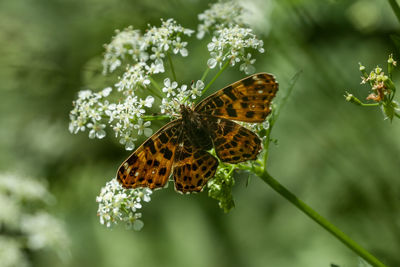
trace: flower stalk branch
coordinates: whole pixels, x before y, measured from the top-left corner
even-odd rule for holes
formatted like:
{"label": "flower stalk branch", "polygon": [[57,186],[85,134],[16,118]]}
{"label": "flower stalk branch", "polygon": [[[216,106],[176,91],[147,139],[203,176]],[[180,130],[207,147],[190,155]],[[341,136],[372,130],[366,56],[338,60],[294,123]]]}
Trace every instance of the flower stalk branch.
{"label": "flower stalk branch", "polygon": [[203,96],[204,94],[215,81],[223,72],[229,65],[230,61],[228,60],[218,72],[213,78],[207,85],[204,89],[203,92]]}
{"label": "flower stalk branch", "polygon": [[177,78],[175,70],[173,64],[172,59],[170,53],[167,53],[168,60],[170,65],[171,71],[175,82],[176,80],[177,82]]}

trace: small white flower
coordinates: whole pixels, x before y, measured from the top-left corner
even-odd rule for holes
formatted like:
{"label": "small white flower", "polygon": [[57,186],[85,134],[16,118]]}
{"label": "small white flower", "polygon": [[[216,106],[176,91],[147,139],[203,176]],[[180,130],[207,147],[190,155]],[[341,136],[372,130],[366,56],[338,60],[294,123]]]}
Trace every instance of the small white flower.
{"label": "small white flower", "polygon": [[153,132],[152,129],[148,128],[151,124],[150,120],[143,123],[143,120],[140,118],[139,117],[137,124],[134,125],[134,128],[137,129],[138,133],[138,135],[142,135],[143,134],[147,137],[149,137],[152,133]]}
{"label": "small white flower", "polygon": [[251,55],[252,54],[248,53],[246,58],[244,58],[244,64],[243,62],[240,66],[240,70],[243,71],[247,74],[251,74],[255,72],[255,67],[253,65],[256,60],[251,58]]}
{"label": "small white flower", "polygon": [[158,63],[151,63],[150,67],[148,66],[146,66],[146,67],[148,74],[154,74],[161,73],[165,72],[164,66],[162,62],[163,61],[155,61]]}
{"label": "small white flower", "polygon": [[218,64],[220,68],[221,68],[224,58],[221,51],[217,53],[215,52],[211,52],[210,55],[211,57],[207,62],[208,67],[211,69],[215,68],[217,65]]}
{"label": "small white flower", "polygon": [[103,97],[105,97],[110,96],[108,95],[112,92],[112,88],[110,87],[106,87],[108,88],[104,88],[99,94]]}
{"label": "small white flower", "polygon": [[88,122],[87,127],[92,130],[89,131],[89,138],[93,139],[97,137],[98,139],[102,139],[103,138],[106,136],[106,131],[105,133],[104,128],[107,126],[104,124],[93,123],[89,123]]}
{"label": "small white flower", "polygon": [[202,91],[204,88],[204,82],[200,80],[198,80],[194,86],[194,82],[191,86],[191,95],[192,99],[194,99],[199,96],[201,96],[202,92]]}
{"label": "small white flower", "polygon": [[88,99],[92,96],[92,91],[90,90],[81,90],[80,92],[79,90],[78,97],[83,100]]}
{"label": "small white flower", "polygon": [[149,108],[151,108],[154,102],[154,97],[152,96],[147,96],[146,99],[142,100],[144,99],[140,99],[139,104],[141,106],[145,106]]}
{"label": "small white flower", "polygon": [[180,53],[183,57],[186,57],[188,54],[188,52],[186,48],[187,42],[181,42],[181,38],[180,37],[176,37],[178,38],[172,42],[173,46],[174,46],[173,53],[176,54]]}
{"label": "small white flower", "polygon": [[162,47],[152,47],[152,49],[151,49],[153,53],[154,54],[150,55],[150,59],[155,60],[163,60],[161,59],[165,57],[165,53],[164,55]]}
{"label": "small white flower", "polygon": [[168,78],[167,77],[164,81],[164,83],[165,87],[161,90],[165,93],[167,93],[167,97],[174,96],[176,95],[175,88],[177,88],[178,84],[178,83],[174,81],[174,82],[171,83],[170,79]]}
{"label": "small white flower", "polygon": [[122,145],[125,145],[125,149],[129,151],[133,150],[135,147],[135,143],[133,142],[137,141],[137,139],[132,137],[130,131],[129,131],[125,133],[119,141]]}

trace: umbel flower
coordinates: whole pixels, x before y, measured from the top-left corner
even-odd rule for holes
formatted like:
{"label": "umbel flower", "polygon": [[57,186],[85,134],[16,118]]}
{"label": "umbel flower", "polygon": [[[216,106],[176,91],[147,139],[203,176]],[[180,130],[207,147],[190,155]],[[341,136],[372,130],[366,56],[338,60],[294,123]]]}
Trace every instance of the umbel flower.
{"label": "umbel flower", "polygon": [[[227,68],[236,66],[247,75],[255,72],[253,55],[264,52],[263,43],[245,23],[242,15],[244,9],[234,1],[220,1],[198,15],[200,22],[197,31],[197,39],[193,37],[195,31],[184,27],[173,19],[161,20],[160,26],[149,25],[144,32],[131,26],[116,32],[110,43],[105,45],[105,52],[103,62],[103,74],[107,75],[118,70],[122,72],[115,84],[97,92],[87,89],[80,91],[71,111],[69,129],[74,134],[88,130],[89,138],[104,138],[110,128],[120,144],[124,145],[126,150],[132,150],[139,146],[139,142],[153,134],[152,121],[177,118],[181,105],[191,105],[201,97],[220,74]],[[143,225],[140,212],[141,203],[150,201],[150,189],[134,189],[128,190],[121,187],[113,178],[102,190],[97,200],[99,204],[98,214],[101,223],[109,227],[119,222],[126,222],[132,229],[139,230]],[[204,74],[193,81],[188,80],[184,81],[180,80],[174,68],[174,59],[178,57],[186,58],[190,56],[190,42],[204,42],[204,52],[208,57]],[[221,208],[228,210],[233,207],[230,191],[234,183],[222,178],[232,174],[231,166],[219,166],[218,177],[222,177],[213,182],[210,196],[219,200]],[[206,84],[207,75],[215,68],[219,69],[214,78]],[[225,185],[218,187],[218,180]],[[217,192],[224,189],[223,194]],[[229,202],[222,198],[230,198]]]}
{"label": "umbel flower", "polygon": [[389,119],[391,122],[394,117],[400,118],[400,107],[398,102],[394,100],[396,92],[396,88],[392,80],[392,70],[397,66],[397,62],[393,59],[393,55],[390,55],[387,61],[388,67],[387,75],[382,68],[378,66],[374,69],[368,74],[367,74],[365,66],[360,63],[360,70],[362,74],[361,80],[362,78],[361,84],[367,84],[371,86],[371,90],[366,99],[374,101],[374,103],[364,103],[357,98],[353,95],[348,92],[345,96],[347,101],[353,103],[357,105],[368,107],[375,106],[380,106],[385,117],[385,119]]}

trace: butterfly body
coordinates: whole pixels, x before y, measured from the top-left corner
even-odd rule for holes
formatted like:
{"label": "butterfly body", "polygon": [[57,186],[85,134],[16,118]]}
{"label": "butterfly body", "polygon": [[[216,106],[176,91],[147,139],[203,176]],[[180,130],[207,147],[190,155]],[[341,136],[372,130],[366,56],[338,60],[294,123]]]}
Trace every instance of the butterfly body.
{"label": "butterfly body", "polygon": [[140,146],[120,167],[117,173],[117,178],[125,188],[146,187],[153,189],[163,187],[167,182],[172,172],[176,191],[184,193],[201,191],[204,186],[215,174],[219,160],[208,152],[213,146],[220,161],[230,163],[236,163],[256,159],[262,147],[260,138],[253,132],[231,120],[250,122],[263,122],[271,110],[270,104],[278,89],[278,85],[273,76],[266,73],[258,73],[236,82],[218,91],[200,102],[193,108],[181,104],[180,116],[163,127]]}
{"label": "butterfly body", "polygon": [[188,137],[188,139],[192,141],[192,145],[201,149],[206,150],[210,150],[213,146],[211,137],[209,133],[209,129],[208,129],[206,124],[200,113],[198,113],[191,108],[187,106],[181,105],[181,113],[182,127],[183,135]]}

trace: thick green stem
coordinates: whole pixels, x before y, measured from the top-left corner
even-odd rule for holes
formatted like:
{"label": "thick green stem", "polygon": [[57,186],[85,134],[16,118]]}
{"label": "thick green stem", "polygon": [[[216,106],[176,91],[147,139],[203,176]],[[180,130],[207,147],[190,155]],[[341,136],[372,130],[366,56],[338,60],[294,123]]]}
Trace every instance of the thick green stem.
{"label": "thick green stem", "polygon": [[396,16],[399,22],[400,22],[400,8],[396,0],[388,0],[389,4],[391,5],[392,9]]}
{"label": "thick green stem", "polygon": [[173,64],[172,59],[170,55],[170,53],[167,53],[168,60],[171,68],[172,76],[173,74],[174,81],[177,81],[177,79]]}
{"label": "thick green stem", "polygon": [[387,267],[371,254],[358,244],[349,237],[339,229],[315,211],[309,206],[299,199],[291,192],[282,185],[275,179],[265,170],[262,168],[257,168],[255,171],[256,175],[258,176],[278,193],[289,201],[309,217],[329,232],[345,245],[370,264],[375,267]]}
{"label": "thick green stem", "polygon": [[215,81],[222,73],[229,65],[230,61],[228,60],[219,71],[207,85],[204,89],[202,93],[203,95]]}
{"label": "thick green stem", "polygon": [[158,84],[152,77],[149,77],[150,80],[152,85],[160,92],[161,96],[162,99],[164,97],[165,99],[166,96],[159,85]]}

